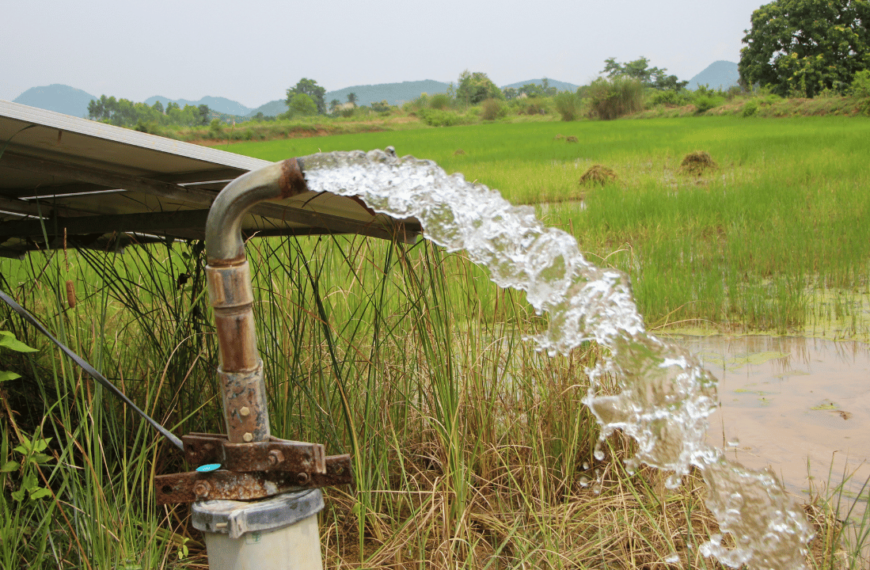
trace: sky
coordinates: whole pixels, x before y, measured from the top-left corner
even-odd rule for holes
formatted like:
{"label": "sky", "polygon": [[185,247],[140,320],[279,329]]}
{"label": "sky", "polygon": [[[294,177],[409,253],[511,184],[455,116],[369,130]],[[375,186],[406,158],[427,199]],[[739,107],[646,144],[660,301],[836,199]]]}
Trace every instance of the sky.
{"label": "sky", "polygon": [[148,2],[31,0],[5,3],[0,56],[0,99],[12,100],[29,88],[60,82],[98,96],[104,94],[140,101],[155,95],[196,100],[204,96],[224,96],[252,108],[285,96],[285,91],[303,77],[314,79],[329,91],[351,86],[432,79],[451,83],[464,70],[484,72],[498,85],[545,77],[580,85],[595,79],[609,56],[623,63],[642,56],[686,81],[716,60],[738,61],[741,42],[753,11],[766,2],[758,0],[536,0],[412,0],[396,1],[325,0],[305,1],[152,0]]}

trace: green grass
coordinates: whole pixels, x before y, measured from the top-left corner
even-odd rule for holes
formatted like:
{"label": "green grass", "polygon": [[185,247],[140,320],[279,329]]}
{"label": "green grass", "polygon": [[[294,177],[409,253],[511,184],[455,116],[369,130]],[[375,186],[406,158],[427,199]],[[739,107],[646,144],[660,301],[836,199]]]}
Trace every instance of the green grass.
{"label": "green grass", "polygon": [[[698,556],[698,545],[718,530],[703,502],[705,490],[695,474],[676,492],[664,488],[664,475],[646,468],[631,476],[620,463],[632,445],[617,435],[609,440],[607,460],[593,459],[598,427],[581,401],[588,384],[584,370],[600,358],[600,348],[587,344],[566,357],[548,358],[521,341],[545,325],[516,292],[499,290],[461,254],[448,254],[424,242],[408,247],[359,237],[251,240],[247,250],[254,272],[258,337],[266,372],[274,435],[325,443],[329,453],[354,452],[355,486],[328,490],[328,507],[321,517],[322,546],[329,567],[608,568],[666,567],[663,560],[677,553],[680,567],[716,568]],[[849,283],[865,283],[864,229],[843,220],[862,220],[868,121],[817,120],[745,121],[725,117],[667,121],[499,124],[237,144],[229,149],[273,160],[330,150],[395,146],[398,152],[426,158],[500,190],[517,203],[538,204],[548,222],[572,230],[589,256],[630,270],[642,305],[657,320],[680,320],[671,308],[683,303],[694,317],[753,323],[786,322],[818,303],[841,313],[850,311]],[[2,353],[3,366],[25,376],[4,385],[0,464],[19,459],[22,438],[49,439],[50,461],[2,474],[2,567],[119,568],[201,567],[204,557],[200,537],[189,528],[186,508],[159,509],[153,504],[152,475],[186,470],[183,460],[2,307],[0,326],[42,351],[34,356]],[[24,261],[0,260],[0,285],[38,314],[74,348],[174,432],[223,431],[216,380],[216,342],[204,290],[202,245],[177,243],[127,249],[123,256],[89,251],[32,253]],[[832,505],[820,499],[806,509],[821,531],[812,546],[811,567],[827,569],[842,552],[837,544]],[[701,148],[710,152],[722,168],[701,187],[675,174],[682,154]],[[564,200],[579,197],[578,177],[593,162],[613,167],[621,181],[586,192],[587,210]],[[53,495],[23,502],[12,498],[38,470]],[[835,286],[814,296],[789,279]],[[71,309],[65,302],[65,281],[76,287],[78,305]],[[746,299],[742,309],[757,320],[729,312],[735,299]],[[578,144],[554,140],[557,134],[577,136]],[[181,272],[191,277],[179,287]]]}

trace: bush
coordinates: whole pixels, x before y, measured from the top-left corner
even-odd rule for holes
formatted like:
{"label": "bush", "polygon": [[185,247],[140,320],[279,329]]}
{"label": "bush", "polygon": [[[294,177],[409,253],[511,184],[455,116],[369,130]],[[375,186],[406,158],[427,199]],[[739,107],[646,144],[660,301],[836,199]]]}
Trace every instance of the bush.
{"label": "bush", "polygon": [[594,81],[585,92],[590,102],[590,115],[605,120],[612,120],[624,115],[641,111],[643,107],[643,86],[639,80],[622,76],[607,79],[601,78]]}
{"label": "bush", "polygon": [[683,106],[689,104],[691,99],[691,95],[689,91],[683,90],[679,92],[671,90],[663,91],[655,90],[648,100],[648,106],[653,107],[661,105],[668,107],[674,107]]}
{"label": "bush", "polygon": [[725,96],[728,101],[732,101],[735,98],[744,94],[744,90],[738,85],[732,85],[726,92]]}
{"label": "bush", "polygon": [[695,99],[696,114],[701,114],[719,105],[718,99],[710,96],[700,96]]}
{"label": "bush", "polygon": [[451,100],[450,96],[445,93],[439,93],[432,96],[429,100],[429,107],[432,109],[445,110],[451,106]]}
{"label": "bush", "polygon": [[580,101],[576,94],[566,91],[557,94],[554,99],[555,106],[563,121],[574,121],[580,115]]}
{"label": "bush", "polygon": [[452,126],[460,124],[461,120],[457,114],[452,112],[432,109],[422,109],[417,112],[417,116],[424,121],[427,125],[435,127]]}
{"label": "bush", "polygon": [[743,107],[741,113],[742,117],[748,117],[753,116],[756,112],[758,108],[758,101],[753,99],[746,102]]}
{"label": "bush", "polygon": [[507,107],[505,103],[499,100],[492,98],[490,98],[483,101],[482,105],[481,116],[483,120],[494,120],[498,118],[501,118],[507,115]]}
{"label": "bush", "polygon": [[850,92],[853,96],[861,98],[870,98],[870,69],[858,72],[854,76],[850,88]]}
{"label": "bush", "polygon": [[214,137],[218,137],[222,135],[224,130],[223,123],[219,119],[215,118],[210,122],[209,129],[210,134]]}
{"label": "bush", "polygon": [[547,114],[548,110],[548,105],[551,100],[546,98],[534,97],[528,97],[530,98],[515,99],[511,102],[512,106],[518,115],[532,115]]}

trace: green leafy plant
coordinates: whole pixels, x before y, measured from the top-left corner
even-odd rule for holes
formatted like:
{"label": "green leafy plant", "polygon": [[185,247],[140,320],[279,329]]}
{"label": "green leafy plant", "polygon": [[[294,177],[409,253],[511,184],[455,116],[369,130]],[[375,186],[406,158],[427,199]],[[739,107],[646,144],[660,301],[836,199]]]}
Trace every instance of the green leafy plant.
{"label": "green leafy plant", "polygon": [[0,473],[6,473],[20,471],[22,476],[20,485],[18,490],[10,493],[15,500],[20,502],[29,496],[30,500],[38,500],[51,495],[50,490],[40,485],[37,473],[38,467],[52,461],[52,457],[45,452],[52,438],[43,439],[39,438],[28,439],[23,433],[20,437],[21,443],[12,450],[21,455],[20,461],[8,461],[0,469]]}
{"label": "green leafy plant", "polygon": [[850,91],[853,96],[861,98],[870,98],[870,69],[866,69],[857,73],[856,72],[850,87]]}
{"label": "green leafy plant", "polygon": [[[28,353],[37,352],[39,351],[17,340],[14,334],[8,331],[0,331],[0,348],[6,349],[21,353]],[[14,372],[0,370],[0,382],[17,379],[21,376]]]}
{"label": "green leafy plant", "polygon": [[753,99],[746,102],[743,107],[741,111],[741,117],[748,117],[753,116],[756,112],[758,108],[758,101]]}

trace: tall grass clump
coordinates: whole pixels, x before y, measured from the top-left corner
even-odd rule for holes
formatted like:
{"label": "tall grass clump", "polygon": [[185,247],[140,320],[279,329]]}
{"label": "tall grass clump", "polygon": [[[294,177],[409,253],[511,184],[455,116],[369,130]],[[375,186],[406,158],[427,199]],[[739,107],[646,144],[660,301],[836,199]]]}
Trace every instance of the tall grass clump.
{"label": "tall grass clump", "polygon": [[439,93],[432,95],[429,99],[428,104],[430,108],[440,110],[445,110],[452,106],[453,101],[449,95],[445,93]]}
{"label": "tall grass clump", "polygon": [[481,113],[480,115],[483,120],[488,120],[490,121],[505,117],[508,111],[508,108],[505,102],[501,100],[493,98],[490,98],[483,101],[481,107]]}
{"label": "tall grass clump", "polygon": [[644,97],[644,89],[642,84],[639,80],[623,76],[611,78],[599,78],[592,82],[586,90],[586,96],[590,102],[590,116],[605,120],[611,120],[629,114],[638,112],[643,109]]}
{"label": "tall grass clump", "polygon": [[573,121],[577,119],[580,114],[580,100],[576,94],[568,91],[564,91],[557,94],[554,98],[554,104],[557,111],[560,114],[562,121]]}

